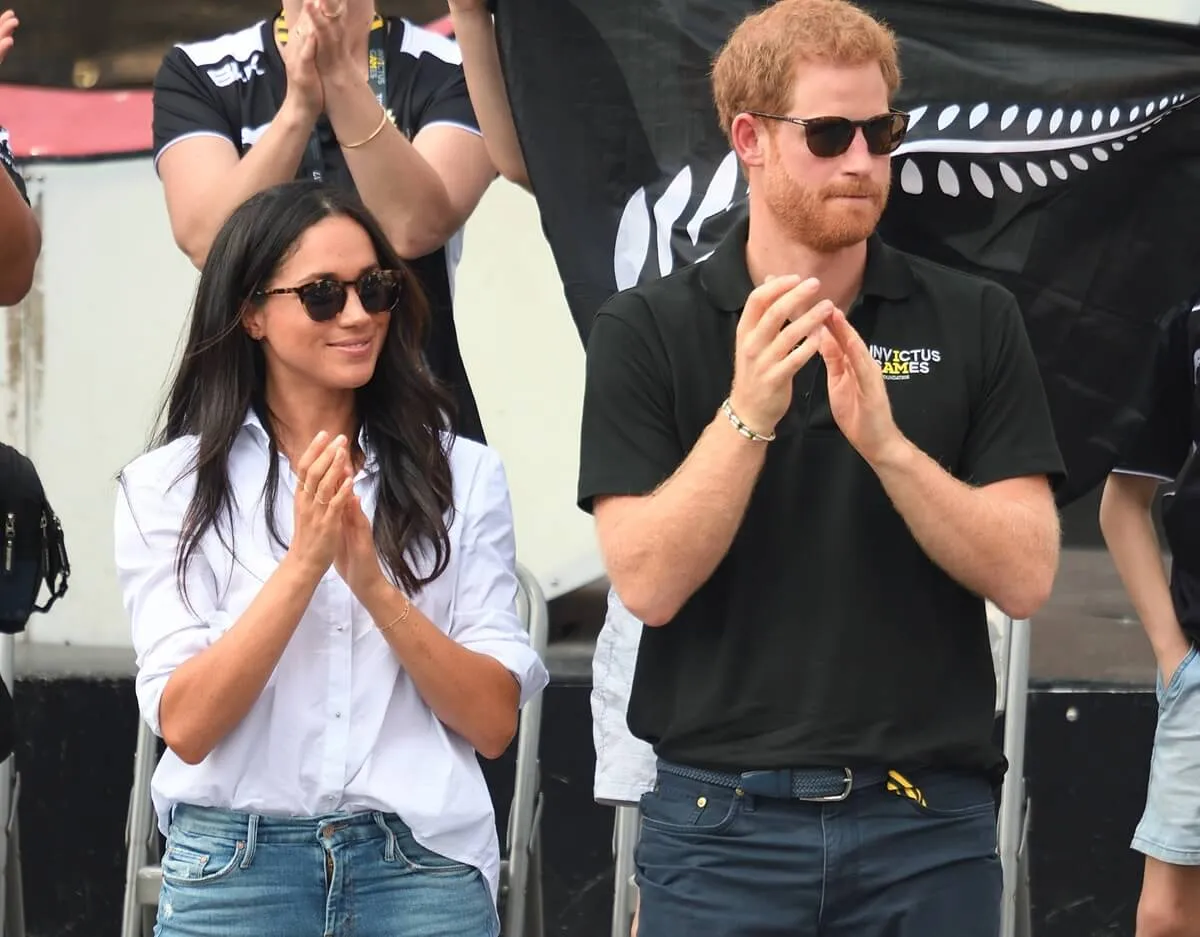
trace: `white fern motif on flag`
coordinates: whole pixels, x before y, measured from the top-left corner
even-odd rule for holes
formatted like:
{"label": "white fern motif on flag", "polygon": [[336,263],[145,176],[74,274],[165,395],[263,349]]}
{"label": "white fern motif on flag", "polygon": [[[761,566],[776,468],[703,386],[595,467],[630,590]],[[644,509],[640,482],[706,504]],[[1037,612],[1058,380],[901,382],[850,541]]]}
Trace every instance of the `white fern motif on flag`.
{"label": "white fern motif on flag", "polygon": [[[932,110],[927,104],[911,110],[908,138],[893,156],[899,167],[897,193],[909,196],[937,194],[953,198],[977,196],[991,200],[1007,194],[1020,195],[1068,181],[1073,173],[1083,173],[1107,161],[1146,134],[1172,112],[1195,102],[1198,97],[1181,92],[1134,104],[1073,107],[1026,106],[1014,104],[1005,105],[991,128],[984,127],[995,106],[983,101],[969,107],[954,103]],[[735,154],[731,150],[712,173],[699,203],[681,229],[680,223],[693,201],[706,167],[685,164],[664,186],[641,187],[627,200],[614,242],[614,280],[619,291],[707,257],[687,248],[698,248],[707,222],[724,214],[745,194]],[[929,118],[937,128],[927,135],[911,132]]]}
{"label": "white fern motif on flag", "polygon": [[[670,181],[651,207],[646,187],[639,188],[627,201],[619,223],[614,246],[614,277],[618,290],[624,290],[642,281],[653,242],[658,276],[667,276],[677,267],[704,258],[692,256],[677,256],[675,241],[680,231],[678,225],[695,193],[692,166],[684,166]],[[739,175],[736,155],[731,151],[722,161],[710,179],[698,206],[682,229],[693,248],[698,246],[706,222],[726,212],[738,198]]]}
{"label": "white fern motif on flag", "polygon": [[[1038,188],[1047,188],[1055,179],[1065,183],[1073,171],[1085,172],[1123,151],[1126,145],[1145,135],[1170,113],[1197,100],[1181,92],[1130,106],[1128,112],[1120,105],[1069,108],[1057,107],[1046,117],[1046,107],[1010,104],[1002,111],[997,127],[1007,138],[994,139],[987,136],[955,136],[952,131],[963,109],[958,103],[942,106],[936,113],[937,132],[921,139],[911,132],[930,112],[930,106],[918,106],[911,111],[908,140],[894,153],[899,162],[899,191],[917,197],[933,191],[952,198],[974,194],[990,199],[1005,188],[1015,194],[1023,194],[1029,182]],[[973,159],[964,166],[956,159],[942,158],[931,164],[917,159],[924,154],[943,154],[947,157],[1012,155],[1009,159],[998,159],[992,166]],[[965,129],[975,131],[988,118],[993,105],[981,101],[969,110]],[[936,188],[927,188],[927,177],[931,175]],[[964,168],[969,185],[963,185]],[[1024,123],[1017,123],[1024,111]],[[1064,128],[1067,136],[1057,136]]]}

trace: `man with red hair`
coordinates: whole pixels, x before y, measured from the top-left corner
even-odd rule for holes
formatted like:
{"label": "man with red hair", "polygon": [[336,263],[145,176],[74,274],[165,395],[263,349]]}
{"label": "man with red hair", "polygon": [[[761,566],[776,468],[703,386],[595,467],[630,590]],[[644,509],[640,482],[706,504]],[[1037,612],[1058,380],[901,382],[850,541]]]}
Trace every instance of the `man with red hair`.
{"label": "man with red hair", "polygon": [[886,27],[844,0],[782,0],[743,20],[717,56],[712,81],[718,116],[748,180],[748,215],[704,261],[612,297],[595,318],[588,346],[578,502],[593,514],[612,587],[643,628],[628,712],[629,729],[654,747],[658,762],[654,788],[641,798],[642,831],[636,859],[644,936],[996,937],[1002,889],[994,801],[1005,763],[993,740],[995,682],[984,599],[1016,618],[1030,617],[1049,596],[1059,560],[1059,527],[1051,484],[1064,474],[1045,395],[1015,298],[1000,286],[892,249],[875,232],[888,195],[891,155],[904,139],[909,118],[890,106],[900,80],[895,38]]}

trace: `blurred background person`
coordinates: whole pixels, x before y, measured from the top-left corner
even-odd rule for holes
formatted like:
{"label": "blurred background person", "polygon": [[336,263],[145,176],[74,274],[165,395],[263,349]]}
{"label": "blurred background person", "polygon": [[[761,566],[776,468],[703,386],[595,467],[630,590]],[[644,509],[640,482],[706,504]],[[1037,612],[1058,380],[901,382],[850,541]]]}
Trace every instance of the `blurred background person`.
{"label": "blurred background person", "polygon": [[[0,305],[12,306],[23,300],[32,287],[35,267],[41,250],[41,234],[38,222],[31,208],[23,179],[15,164],[7,130],[0,126],[0,163],[4,170],[4,179],[0,181]],[[14,45],[14,34],[20,22],[13,10],[6,10],[0,16],[0,64]]]}
{"label": "blurred background person", "polygon": [[376,16],[371,0],[285,0],[280,15],[206,41],[178,44],[168,52],[154,81],[153,149],[176,242],[197,267],[202,267],[216,231],[237,205],[266,187],[296,178],[317,179],[356,190],[400,256],[410,262],[432,304],[433,319],[426,356],[434,375],[454,390],[455,430],[482,442],[482,424],[461,356],[453,315],[453,282],[462,247],[462,227],[495,176],[468,94],[458,49],[452,41],[400,18]]}

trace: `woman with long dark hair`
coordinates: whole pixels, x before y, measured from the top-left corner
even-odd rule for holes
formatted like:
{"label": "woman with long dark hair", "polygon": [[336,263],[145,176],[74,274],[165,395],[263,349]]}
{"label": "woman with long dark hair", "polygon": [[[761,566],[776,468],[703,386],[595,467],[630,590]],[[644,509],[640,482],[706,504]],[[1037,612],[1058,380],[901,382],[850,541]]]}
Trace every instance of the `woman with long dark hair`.
{"label": "woman with long dark hair", "polygon": [[156,935],[194,937],[495,935],[499,851],[492,805],[476,756],[499,757],[515,734],[519,707],[548,680],[516,616],[515,546],[509,497],[501,462],[490,449],[447,432],[450,398],[431,376],[420,352],[429,310],[414,279],[355,195],[311,182],[293,182],[259,193],[237,209],[218,234],[202,272],[188,336],[154,447],[122,472],[115,522],[115,557],[137,657],[137,694],[142,716],[168,746],[153,779],[153,798],[166,843]]}

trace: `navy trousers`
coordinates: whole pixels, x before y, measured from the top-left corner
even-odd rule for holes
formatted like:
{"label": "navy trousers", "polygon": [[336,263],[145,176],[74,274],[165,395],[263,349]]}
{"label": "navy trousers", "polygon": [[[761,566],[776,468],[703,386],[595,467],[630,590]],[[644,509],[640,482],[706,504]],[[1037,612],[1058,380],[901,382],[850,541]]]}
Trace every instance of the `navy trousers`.
{"label": "navy trousers", "polygon": [[660,770],[654,789],[641,798],[642,827],[636,857],[636,879],[640,889],[639,937],[998,937],[1003,876],[997,849],[996,806],[991,785],[982,777],[944,773],[907,776],[923,795],[924,804],[878,784],[854,790],[844,802],[824,803],[757,797],[726,787],[692,781]]}

